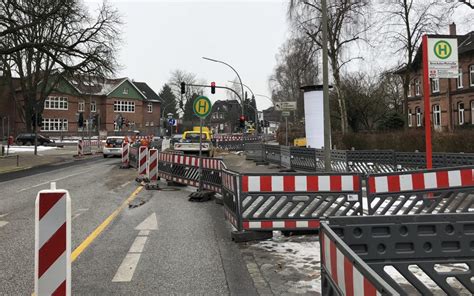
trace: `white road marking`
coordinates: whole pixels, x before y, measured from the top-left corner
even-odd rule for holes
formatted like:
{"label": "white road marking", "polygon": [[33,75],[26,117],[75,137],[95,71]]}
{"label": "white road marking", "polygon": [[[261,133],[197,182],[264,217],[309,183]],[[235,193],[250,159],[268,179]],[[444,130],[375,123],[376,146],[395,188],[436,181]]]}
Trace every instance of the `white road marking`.
{"label": "white road marking", "polygon": [[141,254],[139,253],[128,253],[122,262],[113,279],[112,282],[130,282],[133,277],[134,272],[138,264]]}
{"label": "white road marking", "polygon": [[122,188],[126,186],[132,182],[130,181],[129,181],[125,183],[121,185],[120,184],[120,188]]}
{"label": "white road marking", "polygon": [[137,230],[156,230],[158,229],[157,225],[157,221],[156,214],[155,212],[148,217],[134,229]]}
{"label": "white road marking", "polygon": [[149,216],[136,227],[135,230],[140,230],[139,235],[135,239],[127,254],[118,269],[112,281],[113,282],[130,282],[132,279],[142,253],[149,234],[151,230],[158,230],[157,223],[156,213],[154,213]]}
{"label": "white road marking", "polygon": [[82,209],[78,209],[74,215],[72,216],[72,220],[73,220],[85,212],[89,210],[88,208],[84,208]]}
{"label": "white road marking", "polygon": [[49,182],[54,182],[69,178],[74,176],[82,174],[89,171],[93,170],[94,169],[89,169],[84,171],[83,171],[73,174],[69,175],[59,178],[51,180],[41,183],[28,187],[26,187],[18,191],[19,192],[25,191],[31,189],[44,185],[51,183]]}
{"label": "white road marking", "polygon": [[143,250],[148,237],[146,236],[137,236],[135,240],[129,250],[129,253],[141,253]]}
{"label": "white road marking", "polygon": [[[10,222],[6,221],[0,221],[0,228],[8,224]],[[0,217],[1,218],[5,217],[10,213],[4,213],[6,214],[1,214]]]}
{"label": "white road marking", "polygon": [[139,234],[137,235],[142,236],[148,236],[150,232],[150,230],[140,230]]}

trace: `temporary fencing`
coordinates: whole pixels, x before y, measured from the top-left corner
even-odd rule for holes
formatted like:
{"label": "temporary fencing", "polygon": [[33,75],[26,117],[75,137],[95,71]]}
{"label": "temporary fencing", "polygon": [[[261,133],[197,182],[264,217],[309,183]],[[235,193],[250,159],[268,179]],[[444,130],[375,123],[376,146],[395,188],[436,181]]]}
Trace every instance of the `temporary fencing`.
{"label": "temporary fencing", "polygon": [[81,156],[85,155],[89,155],[95,152],[97,152],[101,151],[102,147],[102,145],[100,141],[96,140],[78,140],[77,149],[77,155]]}
{"label": "temporary fencing", "polygon": [[391,295],[398,295],[395,290],[364,262],[327,224],[323,222],[321,225],[319,240],[320,240],[321,276],[321,285],[322,295],[358,295],[362,296]]}
{"label": "temporary fencing", "polygon": [[[347,290],[348,274],[346,269],[350,262],[355,262],[352,272],[352,277],[364,278],[364,288],[369,288],[370,294],[365,289],[363,293],[354,291],[353,295],[472,295],[474,291],[474,284],[471,279],[474,275],[474,250],[472,246],[472,238],[474,234],[474,214],[471,213],[420,215],[354,217],[331,217],[328,224],[322,224],[321,241],[321,257],[323,261],[322,295],[350,295]],[[348,257],[348,263],[339,252]]]}
{"label": "temporary fencing", "polygon": [[405,172],[373,175],[369,175],[367,184],[368,208],[369,215],[391,215],[424,214],[450,213],[469,212],[474,210],[474,166],[464,167]]}
{"label": "temporary fencing", "polygon": [[[199,157],[179,154],[174,154],[165,152],[159,154],[158,175],[163,178],[178,183],[196,187],[199,187]],[[222,160],[215,158],[202,157],[202,176],[203,188],[216,192],[221,193],[221,188],[222,184],[221,177],[221,170],[224,166]]]}
{"label": "temporary fencing", "polygon": [[[385,173],[422,169],[426,167],[425,153],[417,152],[396,152],[392,150],[331,150],[331,170],[335,172],[356,172],[364,174]],[[290,165],[292,169],[312,171],[325,171],[324,154],[324,150],[318,149],[299,147],[290,147],[289,156],[287,146],[271,145],[260,143],[246,143],[245,148],[247,159],[262,162],[266,162],[284,167],[288,167],[288,156],[291,160]],[[433,166],[436,168],[472,165],[474,162],[474,153],[433,153]]]}

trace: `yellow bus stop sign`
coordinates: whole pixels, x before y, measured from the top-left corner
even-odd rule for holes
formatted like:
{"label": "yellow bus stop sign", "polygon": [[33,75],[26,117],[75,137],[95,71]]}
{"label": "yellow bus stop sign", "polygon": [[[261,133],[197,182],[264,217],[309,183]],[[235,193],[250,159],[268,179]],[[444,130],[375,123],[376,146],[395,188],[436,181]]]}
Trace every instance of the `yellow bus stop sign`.
{"label": "yellow bus stop sign", "polygon": [[211,111],[212,105],[210,101],[207,97],[203,96],[200,96],[194,100],[193,107],[194,113],[199,117],[204,118],[208,116],[208,115]]}

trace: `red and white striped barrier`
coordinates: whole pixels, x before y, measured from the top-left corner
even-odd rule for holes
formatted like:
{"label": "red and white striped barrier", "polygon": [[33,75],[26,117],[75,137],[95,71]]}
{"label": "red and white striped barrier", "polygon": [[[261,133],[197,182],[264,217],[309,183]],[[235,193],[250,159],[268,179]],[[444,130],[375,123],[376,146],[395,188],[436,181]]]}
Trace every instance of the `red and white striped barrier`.
{"label": "red and white striped barrier", "polygon": [[146,176],[147,174],[147,170],[148,152],[148,148],[145,146],[140,146],[139,148],[139,152],[138,171],[138,176],[141,177]]}
{"label": "red and white striped barrier", "polygon": [[149,181],[152,182],[156,182],[158,179],[158,150],[156,149],[151,149],[149,150],[148,163],[147,176]]}
{"label": "red and white striped barrier", "polygon": [[339,192],[346,191],[351,192],[360,190],[360,179],[358,175],[310,175],[306,176],[302,175],[298,176],[274,176],[270,175],[260,176],[254,176],[242,175],[242,192]]}
{"label": "red and white striped barrier", "polygon": [[369,194],[392,193],[408,191],[441,190],[440,189],[463,187],[470,187],[474,186],[474,169],[467,169],[440,170],[429,172],[403,173],[380,176],[369,176],[368,183]]}
{"label": "red and white striped barrier", "polygon": [[320,225],[320,221],[317,219],[311,219],[309,220],[297,220],[299,221],[291,220],[274,220],[276,221],[268,220],[264,220],[258,221],[252,220],[253,221],[243,220],[243,230],[253,230],[272,229],[276,230],[281,229],[287,229],[285,230],[292,229],[319,229]]}
{"label": "red and white striped barrier", "polygon": [[369,280],[365,277],[362,274],[353,263],[353,261],[348,258],[340,251],[335,243],[325,232],[321,232],[320,237],[321,255],[322,253],[321,264],[324,265],[330,276],[341,291],[343,295],[374,296],[382,295]]}
{"label": "red and white striped barrier", "polygon": [[125,143],[122,143],[122,162],[123,166],[127,166],[129,165],[129,161],[130,145],[131,144],[123,142]]}
{"label": "red and white striped barrier", "polygon": [[56,184],[52,181],[50,190],[43,190],[38,193],[35,204],[35,295],[39,296],[46,295],[71,295],[71,204],[68,190],[56,189]]}
{"label": "red and white striped barrier", "polygon": [[78,156],[82,156],[84,155],[83,150],[83,142],[82,140],[78,140],[77,151]]}
{"label": "red and white striped barrier", "polygon": [[224,171],[222,173],[222,185],[230,191],[235,193],[236,192],[235,187],[235,181],[234,176]]}

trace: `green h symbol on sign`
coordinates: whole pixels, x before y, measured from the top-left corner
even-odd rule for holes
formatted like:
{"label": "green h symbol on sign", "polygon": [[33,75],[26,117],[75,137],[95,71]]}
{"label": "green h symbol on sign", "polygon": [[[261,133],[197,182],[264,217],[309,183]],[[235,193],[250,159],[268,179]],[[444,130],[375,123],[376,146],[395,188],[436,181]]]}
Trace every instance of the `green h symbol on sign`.
{"label": "green h symbol on sign", "polygon": [[441,59],[445,59],[449,57],[451,54],[452,50],[451,46],[447,41],[441,40],[436,43],[434,47],[434,52],[437,57]]}

